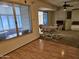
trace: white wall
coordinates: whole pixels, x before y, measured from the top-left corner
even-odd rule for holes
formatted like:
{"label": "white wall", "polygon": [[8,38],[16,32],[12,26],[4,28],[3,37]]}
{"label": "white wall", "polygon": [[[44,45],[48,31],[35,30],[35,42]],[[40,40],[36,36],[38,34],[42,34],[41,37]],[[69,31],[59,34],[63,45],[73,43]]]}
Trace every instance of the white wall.
{"label": "white wall", "polygon": [[79,21],[79,10],[73,10],[72,13],[72,21]]}
{"label": "white wall", "polygon": [[[58,10],[55,12],[55,20],[65,20],[66,18],[65,19],[66,15],[66,14],[64,10],[62,9]],[[79,21],[79,10],[72,10],[72,16],[71,20],[74,21]]]}
{"label": "white wall", "polygon": [[[55,22],[58,20],[65,20],[66,18],[65,19],[66,15],[66,14],[64,10],[62,9],[58,10],[55,12]],[[79,21],[79,10],[72,10],[72,15],[71,22],[74,21]],[[71,29],[74,30],[79,30],[79,25],[71,25]]]}
{"label": "white wall", "polygon": [[55,20],[65,20],[65,11],[62,9],[58,10],[55,12]]}
{"label": "white wall", "polygon": [[[79,21],[79,10],[73,10],[72,13],[72,21]],[[79,25],[72,25],[71,28],[73,30],[79,30]]]}
{"label": "white wall", "polygon": [[72,25],[71,28],[73,30],[79,30],[79,25]]}
{"label": "white wall", "polygon": [[[55,19],[58,20],[64,20],[66,16],[65,15],[65,11],[62,9],[58,10],[55,12]],[[71,17],[72,21],[79,21],[79,10],[72,10],[72,19]]]}

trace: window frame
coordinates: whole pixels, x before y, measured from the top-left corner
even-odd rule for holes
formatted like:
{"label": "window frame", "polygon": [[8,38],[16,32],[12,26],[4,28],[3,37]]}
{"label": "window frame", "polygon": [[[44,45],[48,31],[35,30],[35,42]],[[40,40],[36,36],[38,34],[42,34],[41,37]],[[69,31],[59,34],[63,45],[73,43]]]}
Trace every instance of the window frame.
{"label": "window frame", "polygon": [[[28,16],[29,16],[29,21],[30,21],[30,28],[31,28],[31,32],[29,34],[33,32],[33,26],[32,26],[32,14],[31,14],[31,8],[30,7],[32,7],[30,5],[22,4],[21,3],[16,3],[16,2],[14,3],[13,2],[9,2],[9,1],[0,1],[1,3],[7,3],[7,4],[11,4],[12,7],[12,10],[15,10],[13,9],[15,7],[15,5],[25,6],[28,7]],[[8,25],[9,25],[9,29],[10,29],[9,20],[8,16],[14,16],[14,20],[17,20],[17,18],[16,17],[17,15],[15,15],[15,11],[13,11],[13,15],[7,15],[6,17],[7,17]],[[18,33],[16,37],[13,37],[13,38],[20,37],[20,35],[18,36]],[[15,22],[15,25],[16,25],[16,22]],[[2,24],[2,27],[3,27],[3,24]],[[17,31],[17,33],[19,32]],[[21,36],[23,36],[22,34]],[[2,23],[2,20],[1,20]],[[1,15],[3,15],[1,14]],[[1,18],[1,16],[0,17]],[[4,31],[4,29],[3,30]],[[27,34],[26,34],[27,35]],[[12,38],[11,39],[12,39]]]}

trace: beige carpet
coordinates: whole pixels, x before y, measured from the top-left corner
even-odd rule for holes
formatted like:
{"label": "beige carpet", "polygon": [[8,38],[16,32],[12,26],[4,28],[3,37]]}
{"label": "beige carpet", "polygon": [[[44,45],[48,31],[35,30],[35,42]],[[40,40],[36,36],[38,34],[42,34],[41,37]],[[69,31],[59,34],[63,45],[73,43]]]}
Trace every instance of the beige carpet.
{"label": "beige carpet", "polygon": [[62,38],[60,39],[49,39],[47,40],[52,40],[54,42],[61,43],[59,44],[64,44],[74,47],[79,48],[79,31],[63,31],[58,33],[61,34]]}

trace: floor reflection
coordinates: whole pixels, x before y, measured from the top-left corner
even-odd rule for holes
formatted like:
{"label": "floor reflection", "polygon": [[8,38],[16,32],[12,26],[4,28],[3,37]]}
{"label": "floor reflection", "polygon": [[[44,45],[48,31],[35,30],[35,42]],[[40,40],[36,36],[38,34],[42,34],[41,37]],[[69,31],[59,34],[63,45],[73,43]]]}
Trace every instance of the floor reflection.
{"label": "floor reflection", "polygon": [[40,50],[43,50],[44,48],[44,43],[42,39],[40,39],[39,42],[39,46]]}
{"label": "floor reflection", "polygon": [[64,57],[65,52],[63,49],[61,52],[62,57],[63,55]]}

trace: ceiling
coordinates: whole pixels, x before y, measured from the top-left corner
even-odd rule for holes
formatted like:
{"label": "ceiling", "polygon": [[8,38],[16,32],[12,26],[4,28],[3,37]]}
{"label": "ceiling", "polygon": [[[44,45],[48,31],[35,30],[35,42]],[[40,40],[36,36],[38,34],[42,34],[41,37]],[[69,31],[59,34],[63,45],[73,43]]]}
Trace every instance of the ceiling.
{"label": "ceiling", "polygon": [[79,8],[79,0],[42,0],[52,5],[56,5],[58,7],[62,7],[65,1],[67,1],[68,5],[69,4],[74,6],[70,8],[74,9]]}

